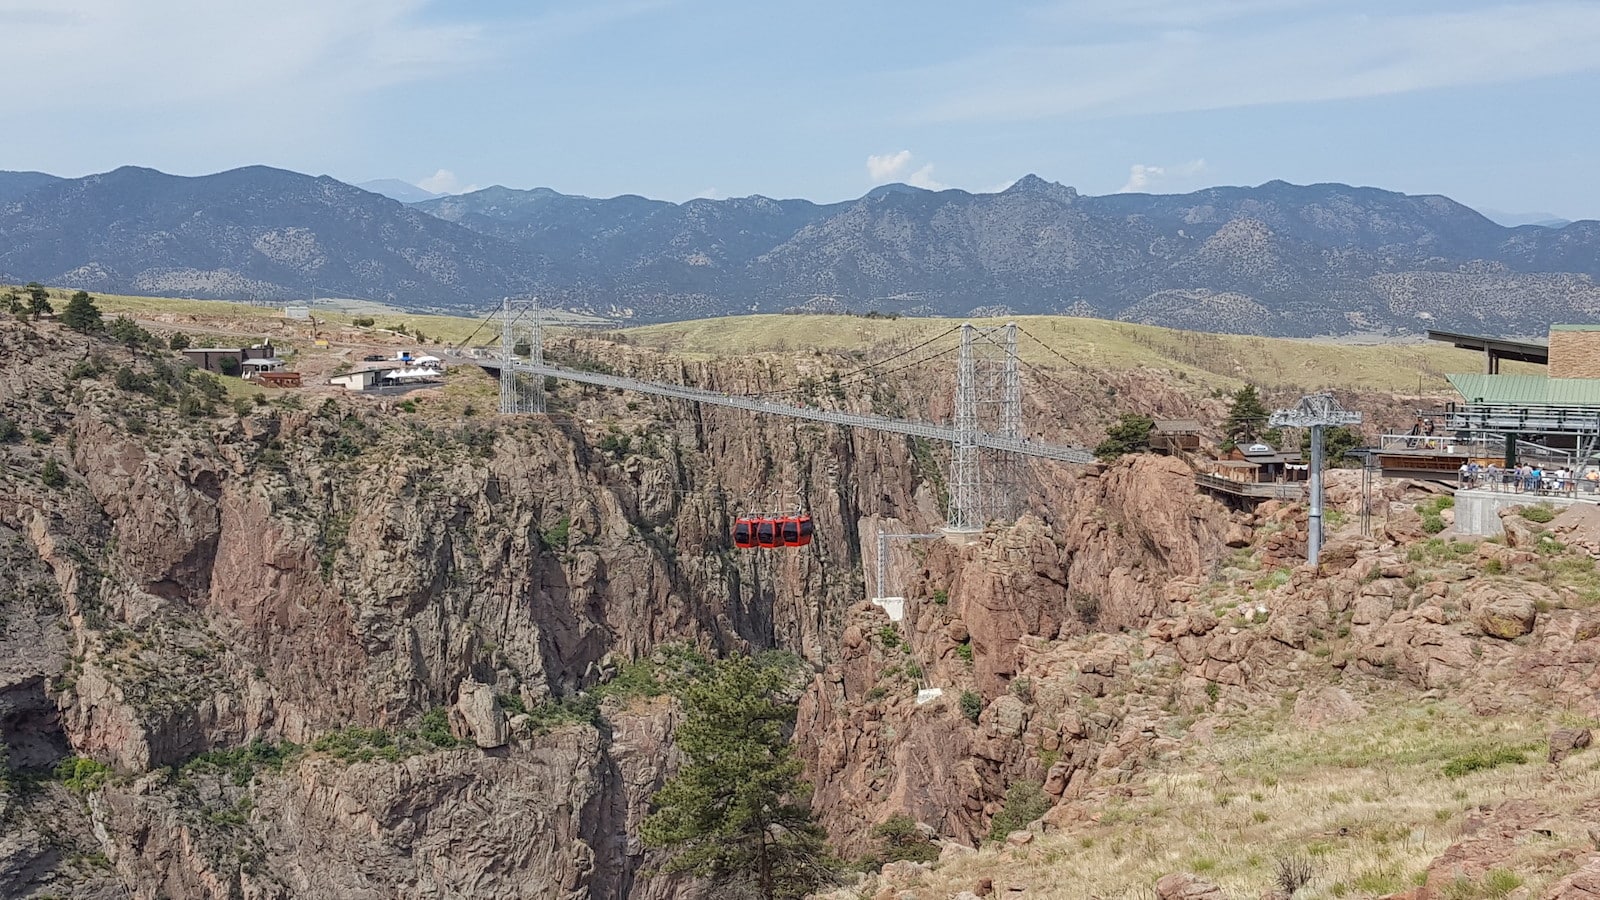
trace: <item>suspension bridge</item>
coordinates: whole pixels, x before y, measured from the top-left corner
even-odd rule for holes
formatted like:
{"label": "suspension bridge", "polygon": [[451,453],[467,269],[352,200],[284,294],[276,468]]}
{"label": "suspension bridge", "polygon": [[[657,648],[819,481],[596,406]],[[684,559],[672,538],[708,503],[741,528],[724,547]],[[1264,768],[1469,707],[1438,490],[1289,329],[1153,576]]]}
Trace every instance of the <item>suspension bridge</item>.
{"label": "suspension bridge", "polygon": [[[719,407],[944,442],[952,446],[949,480],[948,531],[958,533],[978,532],[989,519],[1007,519],[1015,515],[1015,457],[1031,457],[1077,464],[1094,463],[1094,454],[1082,448],[1029,439],[1022,433],[1022,397],[1017,325],[983,326],[964,323],[889,358],[849,374],[872,372],[927,347],[953,333],[958,333],[953,424],[947,425],[827,409],[769,399],[790,390],[762,394],[737,394],[554,365],[544,359],[543,328],[536,305],[525,305],[519,312],[508,298],[501,307],[501,359],[479,361],[485,369],[499,369],[500,411],[505,414],[545,413],[544,381],[547,377]],[[984,428],[985,418],[994,423],[992,430]]]}

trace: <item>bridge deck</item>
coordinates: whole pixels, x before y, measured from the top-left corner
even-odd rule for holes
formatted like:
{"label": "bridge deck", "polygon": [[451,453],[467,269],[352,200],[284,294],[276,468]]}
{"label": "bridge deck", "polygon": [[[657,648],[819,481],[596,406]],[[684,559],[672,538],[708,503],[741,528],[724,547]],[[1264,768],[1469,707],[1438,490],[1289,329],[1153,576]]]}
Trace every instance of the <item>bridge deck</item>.
{"label": "bridge deck", "polygon": [[[956,444],[963,442],[963,433],[953,427],[905,421],[882,416],[848,413],[792,405],[759,398],[735,395],[679,385],[651,382],[620,376],[518,362],[515,369],[536,376],[546,376],[699,403],[845,426],[925,438]],[[971,434],[971,442],[977,446],[1033,457],[1083,464],[1095,463],[1094,454],[1084,449],[984,432]],[[478,363],[486,368],[498,368],[500,361]]]}

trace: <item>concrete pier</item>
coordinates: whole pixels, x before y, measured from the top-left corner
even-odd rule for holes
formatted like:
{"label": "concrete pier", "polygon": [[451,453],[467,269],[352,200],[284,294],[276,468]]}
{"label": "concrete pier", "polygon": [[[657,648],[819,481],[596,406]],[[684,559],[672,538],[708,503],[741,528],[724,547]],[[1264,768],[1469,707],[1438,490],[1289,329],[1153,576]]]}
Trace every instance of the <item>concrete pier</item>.
{"label": "concrete pier", "polygon": [[1456,531],[1462,535],[1495,536],[1503,534],[1499,512],[1507,508],[1546,504],[1559,511],[1578,503],[1594,503],[1593,494],[1589,499],[1476,489],[1465,489],[1455,492],[1454,518]]}

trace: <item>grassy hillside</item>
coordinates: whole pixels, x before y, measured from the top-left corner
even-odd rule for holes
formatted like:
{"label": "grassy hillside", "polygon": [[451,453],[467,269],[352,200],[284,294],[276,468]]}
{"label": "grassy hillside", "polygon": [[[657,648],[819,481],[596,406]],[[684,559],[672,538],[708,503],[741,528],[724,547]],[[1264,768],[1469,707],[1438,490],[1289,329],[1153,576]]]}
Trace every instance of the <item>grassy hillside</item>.
{"label": "grassy hillside", "polygon": [[[1098,369],[1152,368],[1169,370],[1198,383],[1227,386],[1246,380],[1268,388],[1315,389],[1329,387],[1407,392],[1448,390],[1444,373],[1481,371],[1481,356],[1433,342],[1355,344],[1191,332],[1103,320],[1048,316],[1016,317],[1022,332],[1019,351],[1026,364],[1065,370],[1077,365]],[[819,350],[881,356],[911,348],[958,325],[964,320],[916,318],[876,319],[848,316],[756,315],[697,320],[632,328],[619,332],[629,343],[696,358]],[[250,319],[282,320],[281,307],[217,301],[96,294],[97,301],[108,315],[124,314],[143,319],[177,316],[194,317],[219,327],[249,330]],[[471,338],[472,345],[492,345],[498,339],[493,325],[476,318],[412,313],[373,304],[342,310],[314,307],[318,321],[349,326],[354,317],[371,316],[377,329],[420,331],[431,340],[454,344]],[[957,345],[952,333],[907,359],[920,358]],[[1543,367],[1506,363],[1505,371],[1543,373]],[[69,292],[52,290],[53,302],[61,309]],[[998,325],[1007,320],[973,320],[975,324]],[[940,358],[953,365],[954,353]]]}
{"label": "grassy hillside", "polygon": [[[1434,342],[1353,344],[1189,332],[1096,319],[1039,316],[1014,318],[1026,335],[1020,336],[1019,353],[1025,362],[1048,367],[1069,367],[1067,360],[1092,368],[1147,367],[1172,370],[1199,381],[1220,383],[1247,380],[1266,387],[1322,388],[1333,387],[1405,391],[1447,389],[1444,373],[1481,371],[1481,356]],[[962,322],[955,319],[869,319],[860,317],[763,315],[701,320],[633,328],[624,333],[636,344],[702,357],[802,350],[812,348],[843,352],[871,347],[912,347]],[[929,347],[926,353],[956,344],[954,334]],[[972,320],[981,325],[1003,324],[1004,320]],[[1542,372],[1544,367],[1527,367],[1525,371]]]}

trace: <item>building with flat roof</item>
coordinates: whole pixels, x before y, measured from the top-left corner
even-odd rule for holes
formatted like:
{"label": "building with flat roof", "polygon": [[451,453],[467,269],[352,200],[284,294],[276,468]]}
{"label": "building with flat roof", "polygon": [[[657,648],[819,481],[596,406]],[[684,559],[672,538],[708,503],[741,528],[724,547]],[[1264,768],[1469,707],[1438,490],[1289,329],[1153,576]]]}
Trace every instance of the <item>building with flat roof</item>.
{"label": "building with flat roof", "polygon": [[[1485,353],[1485,373],[1448,374],[1446,378],[1462,398],[1439,409],[1417,411],[1417,422],[1408,433],[1383,435],[1378,453],[1379,464],[1386,475],[1455,480],[1463,464],[1514,466],[1525,461],[1548,467],[1580,468],[1595,465],[1600,447],[1600,325],[1552,325],[1548,344],[1430,331],[1429,338]],[[1546,374],[1499,374],[1502,359],[1547,366]]]}

